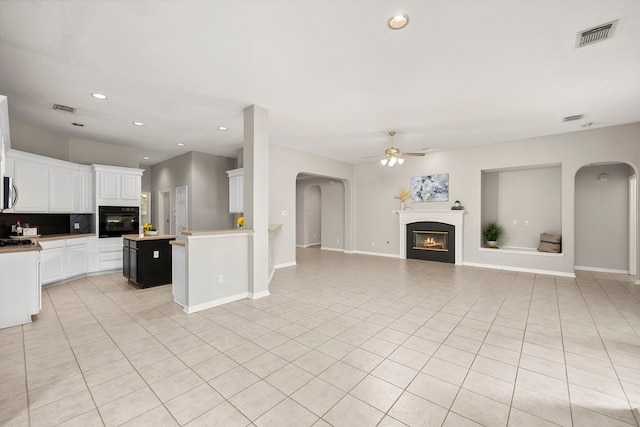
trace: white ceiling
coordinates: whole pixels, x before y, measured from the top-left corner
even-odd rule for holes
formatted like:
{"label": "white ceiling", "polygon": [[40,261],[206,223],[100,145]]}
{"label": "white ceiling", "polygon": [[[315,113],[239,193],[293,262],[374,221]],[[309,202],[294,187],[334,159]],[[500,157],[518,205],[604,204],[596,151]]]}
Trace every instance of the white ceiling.
{"label": "white ceiling", "polygon": [[[188,151],[199,151],[233,157],[242,145],[242,110],[253,103],[270,110],[270,142],[348,162],[361,162],[363,157],[381,154],[389,144],[388,130],[397,130],[396,145],[404,151],[441,150],[582,130],[581,123],[593,122],[592,128],[640,121],[640,0],[355,0],[117,1],[1,0],[0,5],[0,93],[9,96],[10,116],[72,137],[137,147],[141,152],[140,164],[152,164]],[[576,50],[576,32],[617,19],[619,23],[614,38]],[[387,18],[400,12],[410,15],[410,24],[402,31],[387,29]],[[53,102],[78,108],[74,115],[51,109]],[[586,114],[583,121],[562,123],[564,115]],[[92,91],[109,95],[107,102],[91,98]],[[132,121],[144,121],[145,127],[132,126]],[[217,126],[229,126],[228,132],[217,131]],[[84,128],[72,126],[71,122],[84,123]]]}

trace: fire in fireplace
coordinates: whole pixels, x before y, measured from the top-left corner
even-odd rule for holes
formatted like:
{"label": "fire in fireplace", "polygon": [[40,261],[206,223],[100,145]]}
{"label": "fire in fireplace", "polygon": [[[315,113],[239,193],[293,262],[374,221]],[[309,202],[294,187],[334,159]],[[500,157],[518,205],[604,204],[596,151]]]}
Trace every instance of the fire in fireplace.
{"label": "fire in fireplace", "polygon": [[441,251],[448,251],[448,231],[413,231],[413,249],[418,250]]}
{"label": "fire in fireplace", "polygon": [[418,259],[451,263],[455,263],[455,226],[437,222],[424,221],[407,224],[406,257],[412,259]]}

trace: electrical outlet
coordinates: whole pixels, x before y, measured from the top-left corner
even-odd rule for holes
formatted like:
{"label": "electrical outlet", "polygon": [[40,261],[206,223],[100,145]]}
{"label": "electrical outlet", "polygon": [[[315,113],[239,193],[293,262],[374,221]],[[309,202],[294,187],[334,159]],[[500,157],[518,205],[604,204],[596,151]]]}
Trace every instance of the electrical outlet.
{"label": "electrical outlet", "polygon": [[80,228],[80,224],[77,222],[74,223],[74,228],[75,230],[79,230]]}
{"label": "electrical outlet", "polygon": [[375,245],[375,241],[372,241],[371,244],[373,247]]}
{"label": "electrical outlet", "polygon": [[524,220],[524,226],[528,226],[529,225],[529,221],[528,220]]}
{"label": "electrical outlet", "polygon": [[153,257],[154,259],[158,259],[159,257],[159,250],[154,250],[153,253]]}
{"label": "electrical outlet", "polygon": [[218,283],[221,284],[222,284],[224,280],[224,277],[221,273],[218,277]]}

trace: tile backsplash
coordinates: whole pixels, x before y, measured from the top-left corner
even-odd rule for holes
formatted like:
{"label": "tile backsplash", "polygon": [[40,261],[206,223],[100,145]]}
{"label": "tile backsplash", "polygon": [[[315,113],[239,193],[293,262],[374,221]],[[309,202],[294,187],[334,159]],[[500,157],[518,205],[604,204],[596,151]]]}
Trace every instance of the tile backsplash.
{"label": "tile backsplash", "polygon": [[[11,226],[15,224],[19,220],[24,227],[26,223],[31,227],[39,227],[39,234],[44,235],[72,233],[93,233],[93,214],[28,214],[0,213],[0,238],[5,238],[11,235]],[[73,225],[78,224],[78,229]]]}

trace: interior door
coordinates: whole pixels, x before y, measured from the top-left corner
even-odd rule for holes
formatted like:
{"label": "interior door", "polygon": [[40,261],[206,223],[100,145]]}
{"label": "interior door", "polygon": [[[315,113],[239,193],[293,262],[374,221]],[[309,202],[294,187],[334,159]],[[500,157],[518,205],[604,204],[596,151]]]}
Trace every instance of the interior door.
{"label": "interior door", "polygon": [[182,234],[182,230],[188,228],[188,186],[182,186],[180,187],[176,187],[176,230],[175,234],[177,240],[184,240]]}

